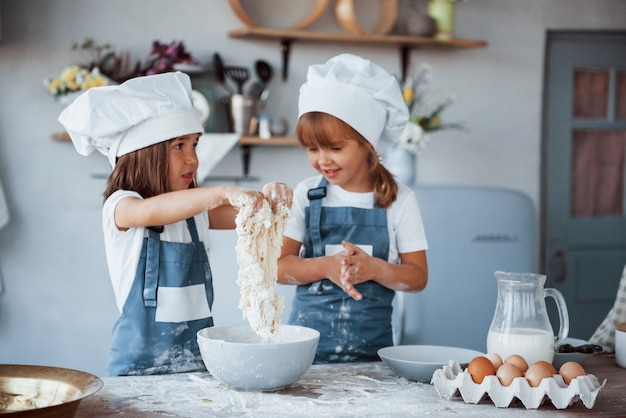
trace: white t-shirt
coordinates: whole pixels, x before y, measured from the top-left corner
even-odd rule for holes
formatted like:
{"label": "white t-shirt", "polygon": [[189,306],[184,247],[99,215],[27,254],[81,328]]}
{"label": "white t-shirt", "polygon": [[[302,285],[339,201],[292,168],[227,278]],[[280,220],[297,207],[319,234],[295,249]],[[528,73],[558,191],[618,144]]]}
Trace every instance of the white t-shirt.
{"label": "white t-shirt", "polygon": [[[395,264],[399,263],[399,254],[424,250],[428,249],[422,218],[417,198],[413,190],[398,182],[398,195],[396,200],[387,210],[387,218],[390,248],[388,262]],[[294,190],[294,200],[292,210],[292,215],[289,219],[285,228],[284,235],[301,243],[304,241],[306,228],[305,221],[305,208],[309,206],[309,200],[307,196],[307,190],[317,188],[323,176],[318,175],[304,180],[298,184]],[[374,207],[374,192],[362,193],[349,192],[339,186],[328,184],[326,196],[321,204],[326,207],[355,207],[369,209]]]}
{"label": "white t-shirt", "polygon": [[[126,231],[120,231],[115,224],[114,215],[117,204],[123,199],[131,196],[133,197],[142,198],[136,191],[118,190],[111,195],[105,202],[103,208],[103,227],[108,269],[114,292],[118,309],[121,312],[129,293],[135,276],[144,238],[148,236],[148,229],[144,227],[131,228]],[[164,230],[160,235],[160,240],[165,241],[187,243],[192,241],[186,222],[184,220],[173,224],[165,225]],[[208,255],[208,242],[209,224],[207,211],[194,216],[199,239],[203,242]]]}

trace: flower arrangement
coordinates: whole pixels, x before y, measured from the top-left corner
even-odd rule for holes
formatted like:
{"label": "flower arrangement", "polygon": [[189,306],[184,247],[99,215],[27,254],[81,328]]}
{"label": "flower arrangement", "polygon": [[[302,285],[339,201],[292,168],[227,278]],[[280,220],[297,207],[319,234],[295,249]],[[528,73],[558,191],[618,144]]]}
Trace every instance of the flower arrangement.
{"label": "flower arrangement", "polygon": [[62,96],[74,92],[81,91],[85,91],[93,87],[108,85],[111,81],[105,76],[101,74],[98,67],[94,67],[91,71],[79,65],[70,65],[62,70],[59,76],[50,78],[45,81],[46,86],[49,94],[55,97]]}
{"label": "flower arrangement", "polygon": [[431,67],[427,64],[422,64],[414,76],[407,79],[403,88],[403,96],[409,110],[409,121],[400,139],[400,144],[412,152],[417,153],[425,148],[430,139],[429,133],[439,130],[452,128],[461,129],[462,125],[455,123],[442,123],[442,114],[449,106],[456,102],[456,97],[452,95],[432,92],[430,87],[431,75]]}
{"label": "flower arrangement", "polygon": [[179,63],[190,64],[197,63],[186,49],[182,41],[174,41],[169,44],[164,44],[157,40],[153,42],[149,55],[144,63],[139,61],[133,64],[128,53],[118,53],[112,50],[110,43],[98,44],[92,38],[87,38],[81,43],[73,43],[70,49],[88,53],[92,56],[87,64],[71,64],[64,68],[57,76],[49,77],[44,80],[44,85],[50,95],[58,99],[75,92],[82,92],[94,87],[120,83],[137,76],[157,74],[165,72],[174,71],[174,65]]}

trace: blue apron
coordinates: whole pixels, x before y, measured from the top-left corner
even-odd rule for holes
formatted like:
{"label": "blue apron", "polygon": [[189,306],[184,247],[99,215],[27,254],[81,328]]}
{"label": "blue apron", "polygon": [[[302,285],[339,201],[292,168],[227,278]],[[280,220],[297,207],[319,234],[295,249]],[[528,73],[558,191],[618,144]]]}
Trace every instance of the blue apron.
{"label": "blue apron", "polygon": [[[173,373],[204,369],[197,341],[196,333],[201,329],[213,326],[213,320],[210,311],[213,301],[212,277],[205,247],[199,239],[194,218],[187,219],[187,225],[193,242],[185,243],[161,241],[158,233],[150,228],[148,237],[144,239],[136,273],[131,289],[120,316],[114,326],[108,369],[110,376]],[[172,291],[179,295],[189,291],[193,285],[204,294],[199,295],[194,291],[193,299],[200,298],[200,306],[204,303],[207,307],[205,317],[177,322],[162,321],[157,310],[157,290],[162,291],[162,302],[165,302],[165,291]],[[186,302],[183,295],[181,301],[177,301],[179,307]],[[176,307],[170,311],[176,312]]]}
{"label": "blue apron", "polygon": [[[297,286],[289,323],[313,328],[320,332],[320,339],[314,363],[318,363],[380,361],[377,352],[380,348],[393,345],[391,321],[392,313],[392,302],[395,292],[373,281],[365,282],[354,286],[364,297],[357,302],[327,278],[311,284]],[[387,260],[389,251],[389,240],[386,210],[376,205],[371,209],[348,207],[322,207],[322,198],[326,193],[316,193],[327,185],[326,179],[322,179],[318,189],[312,189],[309,193],[310,205],[305,210],[305,223],[307,227],[304,244],[306,258],[325,256],[325,245],[341,245],[342,239],[357,245],[364,244],[373,245],[372,256]]]}

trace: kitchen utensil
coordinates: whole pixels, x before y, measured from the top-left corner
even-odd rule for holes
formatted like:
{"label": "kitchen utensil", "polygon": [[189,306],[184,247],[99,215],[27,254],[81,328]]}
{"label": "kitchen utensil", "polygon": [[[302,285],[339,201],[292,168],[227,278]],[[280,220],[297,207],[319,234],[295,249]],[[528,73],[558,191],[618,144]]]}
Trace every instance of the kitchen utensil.
{"label": "kitchen utensil", "polygon": [[209,327],[199,331],[197,335],[198,344],[205,364],[211,375],[223,383],[233,388],[250,391],[271,391],[280,389],[298,380],[310,367],[314,359],[320,335],[318,331],[305,327],[290,325],[281,325],[274,342],[266,342],[252,330],[248,324],[241,325]]}
{"label": "kitchen utensil", "polygon": [[214,75],[219,84],[227,90],[230,95],[234,94],[233,93],[226,83],[224,67],[223,61],[219,53],[214,53],[213,58],[213,69]]}
{"label": "kitchen utensil", "polygon": [[[301,30],[306,28],[316,21],[322,15],[330,1],[331,0],[316,0],[312,7],[306,12],[308,13],[304,18],[300,18],[296,24],[289,26],[289,29],[294,30]],[[240,0],[229,0],[230,5],[237,18],[249,28],[255,28],[263,26],[262,22],[258,23],[254,21],[246,11]],[[304,11],[307,9],[298,8],[299,13]]]}
{"label": "kitchen utensil", "polygon": [[378,350],[379,357],[395,372],[399,375],[409,380],[430,384],[434,371],[448,364],[452,360],[466,365],[475,357],[484,355],[484,353],[469,349],[443,346],[427,345],[401,345],[386,347]]}
{"label": "kitchen utensil", "polygon": [[264,86],[262,83],[258,82],[254,82],[250,87],[250,88],[247,95],[251,97],[260,98],[265,90]]}
{"label": "kitchen utensil", "polygon": [[259,99],[254,97],[236,94],[231,96],[229,105],[232,129],[230,131],[243,135],[256,135],[257,121],[260,105]]}
{"label": "kitchen utensil", "polygon": [[588,341],[582,339],[570,338],[569,337],[564,340],[562,344],[556,346],[552,363],[554,367],[558,370],[563,364],[569,361],[573,361],[577,362],[581,364],[593,355],[593,353],[588,353],[573,351],[575,352],[560,352],[558,347],[566,346],[568,345],[573,347],[578,346],[584,346],[589,345]]}
{"label": "kitchen utensil", "polygon": [[91,374],[76,370],[55,367],[7,364],[0,364],[0,413],[11,413],[10,417],[73,417],[81,400],[99,391],[103,385],[102,380]]}
{"label": "kitchen utensil", "polygon": [[593,344],[585,344],[577,346],[573,346],[572,344],[566,343],[567,344],[562,344],[557,347],[556,351],[559,353],[577,353],[592,354],[601,352],[603,349],[601,346]]}
{"label": "kitchen utensil", "polygon": [[561,344],[567,336],[569,329],[569,320],[566,303],[562,295],[558,290],[544,287],[546,276],[532,273],[517,273],[496,271],[495,275],[498,283],[498,296],[494,316],[487,336],[487,352],[492,353],[497,353],[504,359],[513,354],[517,354],[523,357],[530,366],[540,359],[551,363],[554,357],[555,337],[547,312],[545,298],[550,296],[555,300],[560,321],[560,328],[556,341],[556,345]]}
{"label": "kitchen utensil", "polygon": [[257,75],[265,86],[272,78],[273,74],[273,70],[271,66],[267,61],[263,60],[257,60],[255,63],[255,70]]}
{"label": "kitchen utensil", "polygon": [[243,88],[244,84],[248,81],[249,77],[249,70],[244,67],[233,66],[229,67],[225,67],[224,70],[226,75],[237,84],[237,94],[243,94]]}

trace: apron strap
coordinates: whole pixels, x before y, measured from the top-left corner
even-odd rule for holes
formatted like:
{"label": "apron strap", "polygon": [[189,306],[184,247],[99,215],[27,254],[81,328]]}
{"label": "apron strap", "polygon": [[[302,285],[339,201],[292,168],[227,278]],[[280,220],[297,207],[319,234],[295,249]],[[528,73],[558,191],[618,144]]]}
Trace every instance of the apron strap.
{"label": "apron strap", "polygon": [[187,225],[193,242],[195,243],[199,242],[199,235],[198,235],[194,217],[189,217],[191,218],[186,219]]}
{"label": "apron strap", "polygon": [[[321,236],[320,222],[321,218],[322,200],[321,198],[315,197],[311,200],[311,193],[307,193],[310,200],[309,206],[310,210],[309,214],[310,218],[309,223],[309,229],[311,236],[311,241],[313,245],[313,252],[315,256],[324,256],[324,251]],[[325,188],[327,184],[326,178],[322,177],[317,189],[311,189],[309,192],[323,188],[325,193]]]}
{"label": "apron strap", "polygon": [[158,273],[160,261],[160,237],[158,233],[151,229],[148,230],[149,234],[147,243],[146,266],[143,295],[144,303],[144,307],[156,307],[157,305],[156,297],[157,293],[158,277]]}

